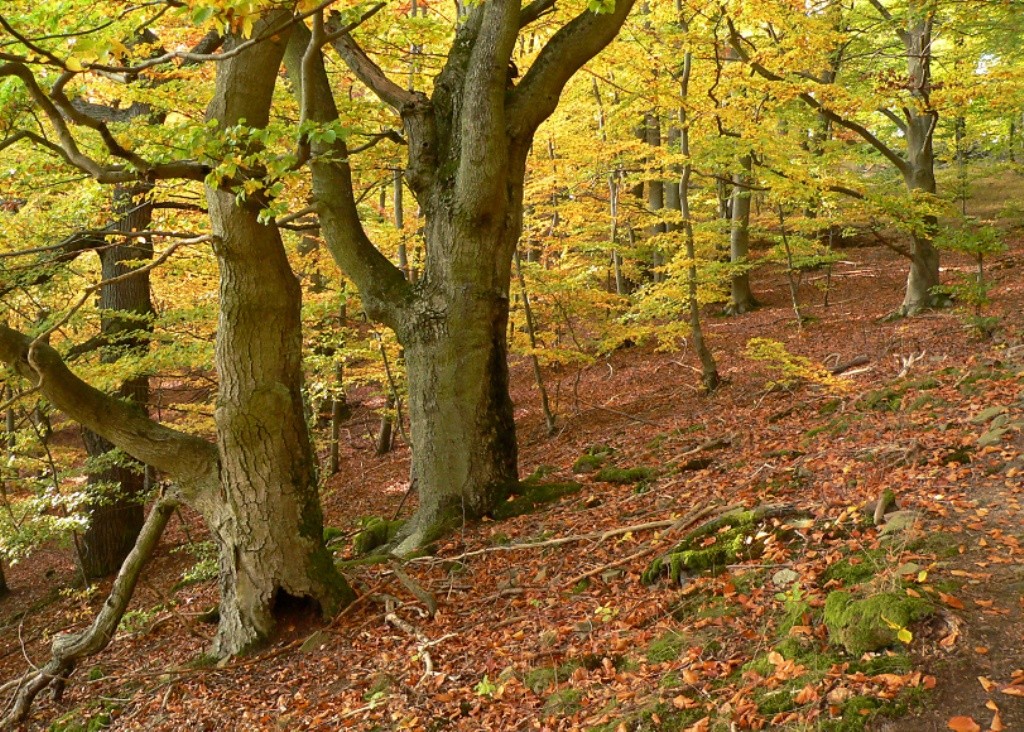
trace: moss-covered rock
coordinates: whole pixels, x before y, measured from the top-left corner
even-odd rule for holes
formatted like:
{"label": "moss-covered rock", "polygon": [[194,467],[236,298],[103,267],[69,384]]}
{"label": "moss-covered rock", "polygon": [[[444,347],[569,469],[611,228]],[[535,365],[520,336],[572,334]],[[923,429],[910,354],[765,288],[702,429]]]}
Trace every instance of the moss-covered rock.
{"label": "moss-covered rock", "polygon": [[362,528],[353,538],[353,551],[357,554],[366,554],[383,546],[395,538],[399,530],[406,521],[398,520],[392,521],[375,516],[362,519],[360,523]]}
{"label": "moss-covered rock", "polygon": [[594,472],[600,469],[615,451],[612,447],[600,444],[596,444],[589,447],[585,450],[584,454],[579,457],[574,464],[572,469],[574,473],[589,473]]}
{"label": "moss-covered rock", "polygon": [[854,656],[859,656],[866,652],[879,650],[895,645],[898,641],[899,630],[932,614],[935,608],[927,600],[910,597],[900,592],[884,592],[858,600],[850,592],[836,591],[828,595],[824,609],[824,621],[832,644],[841,647]]}
{"label": "moss-covered rock", "polygon": [[598,471],[603,465],[605,461],[605,457],[586,454],[577,458],[572,467],[572,472],[578,474],[590,473]]}
{"label": "moss-covered rock", "polygon": [[546,483],[530,481],[524,481],[516,488],[506,501],[500,504],[492,510],[491,516],[498,520],[503,520],[531,512],[540,506],[556,501],[565,496],[579,492],[582,488],[581,484],[576,482]]}

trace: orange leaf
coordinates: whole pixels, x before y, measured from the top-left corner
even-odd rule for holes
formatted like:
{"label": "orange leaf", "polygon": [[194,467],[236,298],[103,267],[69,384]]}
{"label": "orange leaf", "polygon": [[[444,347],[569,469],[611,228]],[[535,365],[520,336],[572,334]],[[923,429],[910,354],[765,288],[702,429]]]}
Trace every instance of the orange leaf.
{"label": "orange leaf", "polygon": [[962,601],[951,595],[939,591],[939,597],[944,603],[953,608],[963,610],[965,607]]}
{"label": "orange leaf", "polygon": [[981,727],[970,716],[955,716],[949,720],[947,724],[948,728],[956,732],[981,732]]}
{"label": "orange leaf", "polygon": [[1001,732],[1006,729],[1006,728],[1001,719],[999,712],[997,711],[994,715],[993,719],[990,725],[990,732]]}
{"label": "orange leaf", "polygon": [[986,692],[991,692],[997,685],[989,679],[983,676],[977,676],[978,680]]}
{"label": "orange leaf", "polygon": [[1024,697],[1024,687],[1011,685],[1003,688],[1002,693],[1013,696]]}

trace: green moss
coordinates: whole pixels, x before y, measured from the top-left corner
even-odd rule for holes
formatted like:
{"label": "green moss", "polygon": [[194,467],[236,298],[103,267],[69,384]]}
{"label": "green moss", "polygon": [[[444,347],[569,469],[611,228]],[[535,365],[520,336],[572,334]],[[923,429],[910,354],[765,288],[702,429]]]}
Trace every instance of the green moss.
{"label": "green moss", "polygon": [[568,688],[557,691],[549,696],[545,703],[544,708],[546,714],[558,716],[568,716],[573,714],[580,710],[582,706],[583,692],[577,689]]}
{"label": "green moss", "polygon": [[547,464],[542,464],[535,469],[525,480],[524,482],[530,483],[531,482],[535,483],[541,481],[548,476],[557,472],[558,468],[555,466]]}
{"label": "green moss", "polygon": [[946,532],[930,532],[908,543],[907,549],[914,552],[935,554],[938,558],[947,558],[958,555],[962,537]]}
{"label": "green moss", "polygon": [[329,544],[336,539],[342,537],[346,534],[342,529],[335,527],[325,526],[323,530],[323,540],[325,544]]}
{"label": "green moss", "polygon": [[579,492],[583,486],[576,482],[552,483],[537,483],[529,481],[519,484],[507,501],[500,504],[492,510],[491,515],[497,520],[503,520],[531,512],[540,506],[554,502],[565,496]]}
{"label": "green moss", "polygon": [[661,663],[677,659],[689,645],[688,637],[683,634],[673,631],[669,631],[650,642],[645,656],[650,663]]}
{"label": "green moss", "polygon": [[572,472],[577,474],[590,473],[597,471],[602,467],[605,461],[605,456],[583,455],[576,460],[572,467]]}
{"label": "green moss", "polygon": [[394,539],[405,522],[404,520],[389,521],[380,517],[372,516],[360,520],[361,529],[353,538],[353,550],[357,555],[366,554],[386,544]]}
{"label": "green moss", "polygon": [[908,655],[900,653],[889,653],[864,660],[851,663],[847,673],[853,674],[858,672],[870,676],[886,673],[905,674],[913,670],[913,661]]}
{"label": "green moss", "polygon": [[587,448],[584,453],[574,464],[572,469],[574,473],[587,473],[594,472],[600,468],[615,451],[615,449],[609,446],[601,444],[596,444]]}
{"label": "green moss", "polygon": [[626,469],[614,467],[606,467],[600,470],[596,476],[597,480],[605,482],[624,484],[629,483],[638,483],[652,480],[658,474],[655,468],[643,466],[640,466]]}
{"label": "green moss", "polygon": [[[742,510],[731,512],[705,524],[692,532],[671,552],[653,561],[642,575],[642,581],[650,585],[666,573],[677,583],[685,572],[709,571],[716,572],[738,561],[758,556],[763,549],[765,537],[753,538],[767,516],[766,509],[759,508],[754,510]],[[714,543],[705,546],[708,538],[714,536]],[[775,532],[777,538],[783,538],[779,533]]]}
{"label": "green moss", "polygon": [[829,566],[822,575],[823,582],[840,581],[847,587],[862,583],[874,576],[885,566],[885,550],[868,550],[854,554]]}
{"label": "green moss", "polygon": [[371,685],[364,694],[364,701],[369,702],[378,700],[389,692],[397,685],[394,677],[386,673],[377,673],[373,678]]}
{"label": "green moss", "polygon": [[859,656],[866,652],[880,650],[894,645],[898,642],[897,635],[898,630],[933,613],[935,608],[924,599],[910,597],[900,592],[885,592],[859,600],[845,590],[829,593],[824,608],[824,621],[832,644],[843,648],[852,655]]}
{"label": "green moss", "polygon": [[837,398],[826,401],[820,405],[817,410],[820,415],[825,416],[833,414],[842,406],[842,400]]}
{"label": "green moss", "polygon": [[539,695],[552,686],[567,681],[573,672],[582,665],[578,660],[570,660],[558,666],[548,666],[531,669],[524,674],[522,678],[524,685],[535,693]]}

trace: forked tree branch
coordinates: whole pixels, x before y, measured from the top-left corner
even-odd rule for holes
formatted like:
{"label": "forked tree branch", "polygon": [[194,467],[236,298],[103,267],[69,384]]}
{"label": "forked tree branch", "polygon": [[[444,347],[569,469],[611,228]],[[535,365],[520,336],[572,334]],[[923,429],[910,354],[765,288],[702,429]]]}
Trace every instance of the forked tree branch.
{"label": "forked tree branch", "polygon": [[635,0],[617,0],[611,13],[597,13],[586,10],[560,29],[547,43],[514,91],[508,113],[508,128],[512,137],[526,140],[546,118],[553,113],[563,88],[571,77],[609,43],[613,40],[634,4]]}
{"label": "forked tree branch", "polygon": [[[359,289],[368,315],[388,326],[396,326],[398,314],[409,293],[409,286],[400,270],[374,246],[363,228],[357,209],[349,159],[350,153],[344,141],[340,138],[331,143],[317,142],[311,144],[312,159],[310,164],[316,208],[329,251],[339,266],[352,278]],[[327,124],[338,120],[338,111],[319,49],[313,47],[317,39],[303,24],[294,28],[285,53],[285,66],[296,97],[300,99],[310,122]]]}

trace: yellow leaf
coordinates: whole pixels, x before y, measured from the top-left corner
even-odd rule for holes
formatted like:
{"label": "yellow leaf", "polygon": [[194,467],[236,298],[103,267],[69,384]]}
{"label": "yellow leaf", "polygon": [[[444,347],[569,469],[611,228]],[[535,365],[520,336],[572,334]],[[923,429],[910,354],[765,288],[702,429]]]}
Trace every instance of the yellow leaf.
{"label": "yellow leaf", "polygon": [[75,72],[80,72],[84,70],[80,60],[72,56],[66,59],[65,64],[68,70]]}

